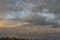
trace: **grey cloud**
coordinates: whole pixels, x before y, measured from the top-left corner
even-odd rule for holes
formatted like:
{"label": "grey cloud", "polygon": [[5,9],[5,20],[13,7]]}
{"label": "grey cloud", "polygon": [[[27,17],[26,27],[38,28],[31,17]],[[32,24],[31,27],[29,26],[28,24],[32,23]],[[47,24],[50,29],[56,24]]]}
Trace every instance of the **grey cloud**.
{"label": "grey cloud", "polygon": [[19,4],[16,4],[16,1],[14,0],[3,0],[1,1],[0,2],[0,7],[1,11],[16,11],[21,10],[20,6],[15,6]]}
{"label": "grey cloud", "polygon": [[60,7],[59,5],[60,1],[58,0],[53,0],[55,1],[51,0],[0,0],[0,13],[1,15],[5,15],[5,14],[10,12],[14,12],[18,13],[16,12],[21,11],[25,9],[28,9],[28,11],[32,10],[32,12],[38,12],[42,11],[43,8],[47,8],[51,10],[53,10],[57,13],[58,12],[60,12],[59,10],[60,10],[59,6]]}
{"label": "grey cloud", "polygon": [[[54,5],[58,5],[59,6],[60,1],[59,0],[0,0],[0,8],[1,10],[0,11],[2,12],[2,11],[6,12],[6,11],[12,11],[13,13],[14,11],[19,11],[22,10],[25,6],[26,8],[29,7],[30,8],[29,6],[28,6],[29,4],[32,4],[35,5],[33,8],[35,10],[37,11],[40,10],[41,8],[46,7],[46,8],[49,8],[49,9],[56,10],[56,11],[60,9],[57,8],[57,6]],[[24,3],[27,3],[27,4]],[[27,5],[28,4],[28,5]],[[37,10],[36,10],[37,9]]]}

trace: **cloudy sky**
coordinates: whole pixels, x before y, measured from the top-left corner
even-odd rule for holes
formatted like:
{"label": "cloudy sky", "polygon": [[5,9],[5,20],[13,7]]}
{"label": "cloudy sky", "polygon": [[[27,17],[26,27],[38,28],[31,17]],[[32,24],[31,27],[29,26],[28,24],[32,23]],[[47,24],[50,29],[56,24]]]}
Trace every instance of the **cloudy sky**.
{"label": "cloudy sky", "polygon": [[[18,11],[19,12],[23,10],[25,9],[23,8],[30,8],[33,7],[33,4],[30,4],[29,2],[29,4],[25,2],[22,0],[0,0],[0,14],[4,16],[4,15],[9,14],[11,13],[9,12],[14,12],[12,13],[16,12],[16,15]],[[32,7],[30,7],[30,6],[31,6]]]}
{"label": "cloudy sky", "polygon": [[[2,15],[4,15],[0,17],[2,17],[5,15],[13,13],[17,14],[19,12],[25,9],[26,11],[26,9],[30,11],[31,10],[36,11],[34,10],[39,11],[42,9],[40,8],[42,8],[46,6],[47,8],[49,5],[45,3],[49,3],[50,0],[44,0],[46,1],[42,0],[0,0],[0,14]],[[53,5],[53,1],[51,0],[50,5],[52,3]],[[54,2],[55,2],[55,1],[54,0]],[[51,7],[52,7],[52,6],[51,5]],[[55,9],[56,9],[56,8],[55,7]]]}
{"label": "cloudy sky", "polygon": [[[27,36],[27,37],[30,36],[30,37],[37,37],[38,36],[39,37],[40,36],[40,33],[44,33],[45,34],[45,33],[52,33],[54,34],[58,32],[60,33],[60,28],[47,28],[48,26],[51,27],[51,25],[53,25],[56,26],[57,25],[58,26],[58,23],[59,23],[59,26],[60,26],[60,0],[0,0],[0,37],[4,37],[4,36],[16,36],[16,37],[23,37],[24,36],[26,37]],[[28,21],[28,22],[26,22],[23,20],[25,16]],[[35,23],[35,25],[34,26],[26,26],[26,25],[34,24]],[[30,17],[32,17],[32,23],[31,20],[28,20],[28,19],[30,19]],[[39,24],[39,26],[37,26],[36,24]],[[42,26],[40,26],[40,24],[42,24]],[[46,24],[50,24],[50,25],[46,25]],[[19,17],[19,18],[18,18]],[[21,18],[21,19],[20,19]],[[22,19],[23,18],[23,19]],[[22,19],[22,20],[21,19]],[[22,21],[22,22],[21,21]],[[58,21],[58,22],[57,21]],[[56,23],[57,22],[57,23]],[[45,25],[44,24],[45,24]],[[53,35],[54,36],[54,35]],[[56,36],[55,37],[56,37]]]}
{"label": "cloudy sky", "polygon": [[[37,5],[38,6],[39,5],[40,7],[40,4],[44,5],[41,3],[39,2],[45,2],[42,0],[0,0],[0,14],[3,15],[2,17],[5,15],[10,14],[12,11],[14,13],[15,11],[17,15],[17,12],[19,12],[25,9],[32,10],[32,8],[35,9]],[[40,11],[38,9],[38,7],[36,11]],[[41,8],[39,8],[39,9],[40,9]]]}
{"label": "cloudy sky", "polygon": [[[46,20],[60,20],[60,16],[59,15],[60,15],[59,13],[60,13],[59,9],[60,10],[59,6],[60,7],[59,3],[60,4],[60,1],[59,0],[0,0],[0,20],[2,20],[3,22],[1,22],[3,24],[6,23],[8,19],[11,19],[11,18],[18,21],[18,19],[14,19],[14,18],[16,18],[17,16],[19,16],[19,18],[24,18],[25,16],[29,16],[30,14],[34,14],[35,15],[35,14],[38,14],[43,16],[46,17]],[[14,21],[15,23],[16,21]],[[5,22],[4,21],[5,21]],[[4,23],[3,22],[4,22]],[[19,24],[19,23],[18,23]]]}

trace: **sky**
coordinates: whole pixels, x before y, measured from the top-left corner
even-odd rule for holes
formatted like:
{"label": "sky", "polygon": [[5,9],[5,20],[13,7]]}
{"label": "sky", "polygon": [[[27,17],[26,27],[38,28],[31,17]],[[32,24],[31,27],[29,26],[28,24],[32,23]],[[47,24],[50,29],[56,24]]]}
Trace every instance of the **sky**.
{"label": "sky", "polygon": [[[36,36],[34,37],[40,36],[40,33],[45,33],[43,34],[48,33],[54,33],[59,32],[60,34],[60,28],[51,28],[54,26],[55,27],[60,26],[60,1],[58,0],[0,0],[0,37],[9,36],[9,35],[12,36],[13,35],[14,36],[21,37],[26,36],[24,37],[28,36],[27,37],[31,35],[31,37],[33,37]],[[28,25],[33,25],[31,26],[26,26]],[[40,25],[37,25],[38,24]]]}
{"label": "sky", "polygon": [[[11,12],[14,12],[15,14],[17,14],[17,12],[19,12],[25,9],[31,10],[32,7],[34,7],[36,4],[33,3],[36,3],[37,1],[34,0],[31,0],[29,1],[29,0],[25,0],[25,1],[24,0],[0,0],[0,13],[3,17],[4,15],[11,14]],[[15,12],[16,12],[16,13]]]}
{"label": "sky", "polygon": [[[7,18],[14,18],[15,16],[17,16],[17,15],[21,17],[24,17],[26,14],[25,14],[27,12],[27,10],[31,9],[34,5],[30,3],[24,2],[23,0],[0,0],[0,16],[1,18],[6,18],[7,17]],[[28,9],[26,10],[26,9]],[[26,11],[26,12],[25,11]]]}
{"label": "sky", "polygon": [[[27,9],[29,11],[33,10],[31,9],[35,10],[37,11],[35,12],[39,11],[40,8],[38,9],[37,6],[41,6],[39,4],[43,5],[44,3],[43,4],[40,2],[44,2],[44,0],[0,0],[0,13],[2,16],[1,16],[2,18],[5,14],[6,15],[13,13],[18,14],[18,12],[23,11]],[[37,9],[36,9],[36,8],[37,8]]]}
{"label": "sky", "polygon": [[[27,17],[30,16],[32,13],[33,15],[38,14],[38,15],[43,15],[44,17],[46,17],[46,20],[52,21],[51,20],[60,19],[56,17],[60,17],[57,15],[58,12],[56,14],[54,13],[55,12],[55,10],[59,9],[56,7],[55,10],[54,9],[50,9],[55,6],[55,3],[56,1],[53,1],[51,0],[51,2],[49,2],[50,0],[46,0],[44,1],[44,0],[0,0],[0,18],[2,18],[2,20],[3,22],[1,22],[2,24],[0,24],[0,25],[4,25],[7,22],[7,20],[10,21],[7,23],[8,26],[8,23],[10,24],[9,22],[11,21],[10,19],[14,19],[14,20],[17,20],[17,21],[13,21],[14,23],[18,21],[18,19],[16,17],[18,16],[19,18],[24,18],[24,17]],[[53,6],[51,5],[52,2]],[[49,3],[48,5],[47,3]],[[51,10],[51,12],[49,12]],[[50,7],[50,6],[52,6]],[[50,5],[50,6],[49,6]],[[57,9],[56,9],[57,8]],[[59,14],[60,15],[60,14]],[[9,19],[9,20],[8,20]],[[5,21],[5,22],[4,22]],[[4,23],[3,22],[4,22]],[[19,24],[19,23],[18,23]],[[15,25],[16,25],[16,24]]]}

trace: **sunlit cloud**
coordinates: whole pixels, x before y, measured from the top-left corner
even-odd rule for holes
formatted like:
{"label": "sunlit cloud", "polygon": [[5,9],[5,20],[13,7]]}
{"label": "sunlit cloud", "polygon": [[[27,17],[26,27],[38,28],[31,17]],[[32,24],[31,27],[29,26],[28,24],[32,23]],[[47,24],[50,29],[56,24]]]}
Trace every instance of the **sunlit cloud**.
{"label": "sunlit cloud", "polygon": [[0,21],[0,28],[10,28],[19,27],[29,25],[29,23],[28,22],[16,23],[17,24],[7,22],[5,21]]}

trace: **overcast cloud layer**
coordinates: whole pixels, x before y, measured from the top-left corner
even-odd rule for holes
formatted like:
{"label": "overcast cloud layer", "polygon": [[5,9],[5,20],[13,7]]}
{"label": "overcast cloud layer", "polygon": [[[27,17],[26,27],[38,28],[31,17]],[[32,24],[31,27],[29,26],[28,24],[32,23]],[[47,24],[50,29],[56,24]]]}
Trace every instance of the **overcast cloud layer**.
{"label": "overcast cloud layer", "polygon": [[[52,9],[54,7],[55,10],[59,10],[60,8],[56,8],[59,7],[59,0],[54,0],[54,1],[53,0],[0,0],[0,14],[3,14],[4,15],[5,13],[7,13],[7,12],[17,12],[17,11],[20,11],[23,10],[24,8],[30,9],[33,8],[33,10],[39,11],[40,9],[44,7]],[[55,5],[57,5],[57,7]],[[48,4],[47,4],[48,3]],[[50,6],[49,5],[50,5]],[[55,6],[55,7],[54,6]]]}
{"label": "overcast cloud layer", "polygon": [[[13,19],[18,16],[20,17],[22,17],[22,18],[25,17],[25,15],[29,16],[30,14],[33,14],[33,15],[38,14],[41,17],[42,20],[41,20],[42,22],[44,21],[45,22],[46,22],[45,19],[50,21],[52,20],[52,21],[60,20],[60,16],[59,16],[60,15],[60,0],[0,0],[0,20],[6,20],[6,19],[12,18],[11,20],[17,21],[16,20],[18,21],[18,20],[20,20],[20,19]],[[46,13],[44,11],[46,11]],[[29,15],[27,15],[28,13]],[[37,16],[36,18],[38,18]],[[41,13],[39,14],[39,13]],[[48,17],[48,16],[50,16]],[[7,18],[5,19],[5,18]],[[42,13],[43,12],[43,13]],[[41,15],[42,15],[42,16]],[[35,17],[35,16],[34,17]],[[46,18],[45,17],[46,17]],[[40,19],[39,20],[40,20]],[[42,21],[43,20],[43,21]],[[40,21],[39,22],[40,22]]]}

